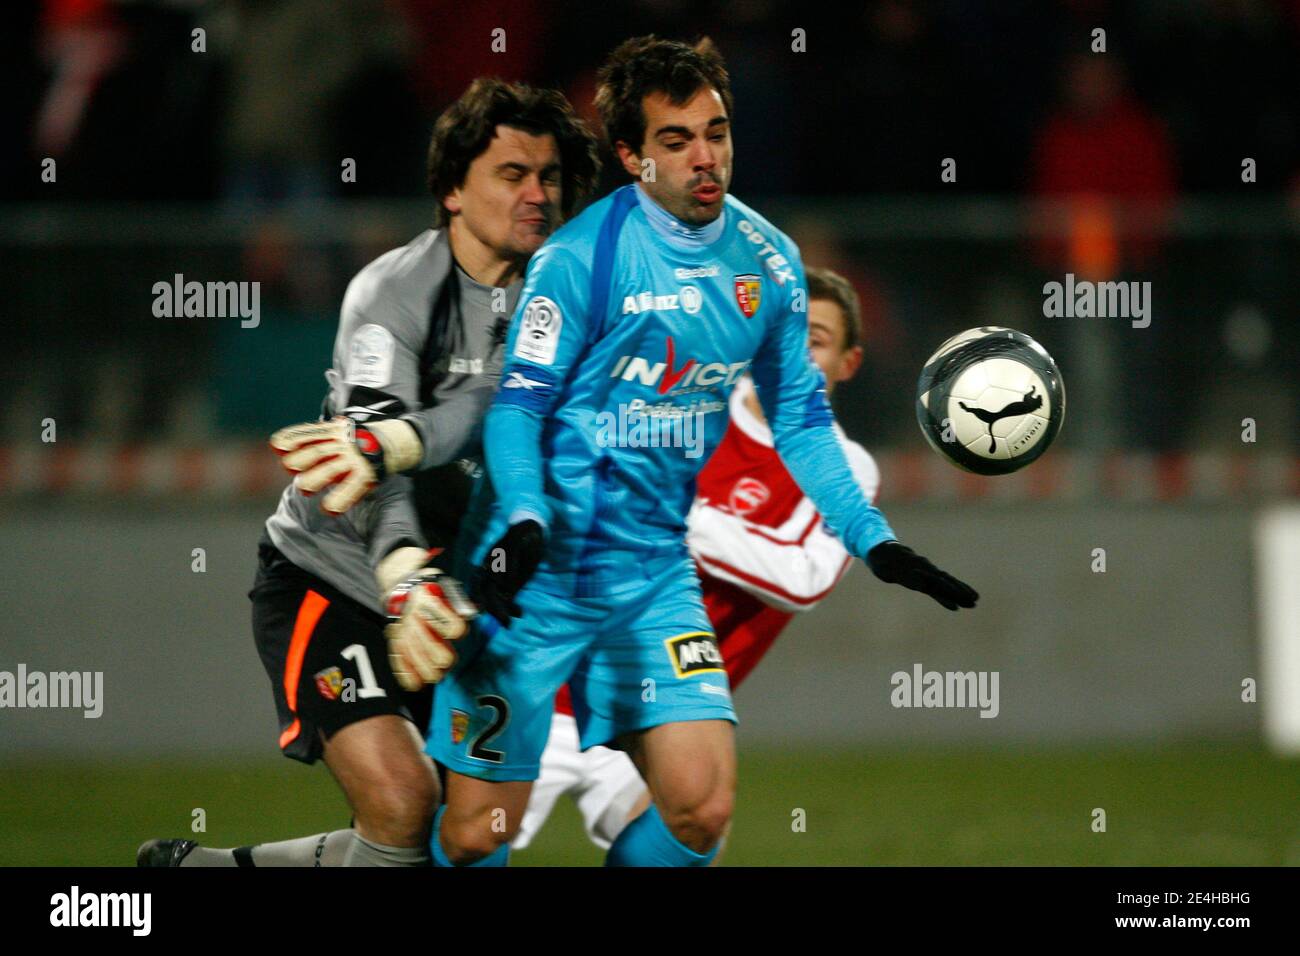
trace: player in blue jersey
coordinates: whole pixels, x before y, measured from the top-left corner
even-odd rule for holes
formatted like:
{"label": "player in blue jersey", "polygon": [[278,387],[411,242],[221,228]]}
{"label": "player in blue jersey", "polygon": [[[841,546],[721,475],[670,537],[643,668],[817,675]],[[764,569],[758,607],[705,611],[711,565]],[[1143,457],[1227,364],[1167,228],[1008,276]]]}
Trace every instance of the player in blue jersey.
{"label": "player in blue jersey", "polygon": [[457,568],[484,609],[437,695],[427,749],[448,771],[446,803],[435,821],[431,855],[442,865],[501,864],[519,826],[546,741],[556,691],[568,681],[583,749],[600,744],[627,750],[647,784],[654,803],[621,832],[607,854],[609,865],[707,865],[731,816],[736,774],[730,689],[684,540],[697,473],[725,432],[729,392],[750,371],[782,460],[846,547],[882,579],[927,593],[947,608],[974,607],[977,593],[902,545],[854,480],[835,435],[822,376],[807,352],[807,291],[798,249],[780,230],[726,192],[732,178],[731,99],[725,66],[707,42],[697,47],[647,36],[621,44],[601,70],[597,101],[608,140],[634,182],[595,204],[553,236],[531,262],[508,340],[502,382],[484,427],[488,473],[458,539]]}

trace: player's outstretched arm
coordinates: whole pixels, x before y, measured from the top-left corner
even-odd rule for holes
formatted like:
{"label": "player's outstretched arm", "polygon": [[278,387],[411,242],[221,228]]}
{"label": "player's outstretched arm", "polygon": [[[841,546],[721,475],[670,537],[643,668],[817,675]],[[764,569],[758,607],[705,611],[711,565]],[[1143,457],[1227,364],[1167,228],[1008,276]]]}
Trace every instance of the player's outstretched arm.
{"label": "player's outstretched arm", "polygon": [[[326,492],[321,507],[337,515],[349,510],[388,475],[440,466],[456,459],[477,440],[482,421],[500,377],[501,349],[495,349],[475,383],[433,406],[423,408],[420,401],[421,359],[429,334],[428,321],[384,291],[383,286],[364,271],[353,280],[345,294],[334,351],[334,366],[326,373],[331,386],[329,407],[339,413],[328,420],[297,424],[277,431],[270,441],[285,467],[295,474],[295,486],[305,494]],[[357,393],[376,392],[393,399],[400,408],[382,422],[364,414],[366,402],[357,402]]]}
{"label": "player's outstretched arm", "polygon": [[979,595],[973,588],[934,566],[930,561],[895,540],[875,546],[866,556],[866,563],[879,579],[887,583],[895,583],[926,594],[950,610],[975,607]]}
{"label": "player's outstretched arm", "polygon": [[839,445],[830,426],[812,422],[782,431],[774,430],[777,450],[793,477],[823,515],[828,527],[837,531],[850,552],[862,558],[879,579],[925,593],[950,610],[974,607],[978,597],[977,592],[897,541],[883,514],[870,503],[852,480]]}
{"label": "player's outstretched arm", "polygon": [[399,419],[366,421],[354,415],[342,415],[323,421],[294,425],[279,430],[271,436],[270,443],[286,469],[295,475],[295,486],[303,493],[310,496],[329,488],[322,501],[322,509],[332,514],[343,514],[355,505],[387,476],[413,468],[420,461],[420,444],[412,425]]}
{"label": "player's outstretched arm", "polygon": [[824,378],[807,351],[807,313],[795,307],[795,287],[804,287],[803,268],[793,247],[790,254],[796,278],[782,291],[784,309],[780,320],[770,330],[752,366],[760,402],[772,428],[776,449],[794,479],[851,553],[864,560],[879,579],[925,593],[950,610],[974,606],[979,594],[900,543],[882,513],[864,495],[853,477],[832,426],[833,418],[825,393]]}

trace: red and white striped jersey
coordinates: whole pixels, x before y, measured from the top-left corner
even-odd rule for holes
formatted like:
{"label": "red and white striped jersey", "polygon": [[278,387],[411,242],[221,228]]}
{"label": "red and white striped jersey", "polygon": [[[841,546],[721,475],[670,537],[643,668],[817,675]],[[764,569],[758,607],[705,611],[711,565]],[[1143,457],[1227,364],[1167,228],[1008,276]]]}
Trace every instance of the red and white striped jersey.
{"label": "red and white striped jersey", "polygon": [[[796,612],[809,610],[830,594],[853,560],[791,477],[776,452],[770,428],[746,407],[745,401],[755,388],[747,378],[738,383],[730,397],[730,424],[719,446],[698,476],[696,498],[688,519],[688,545],[700,576],[705,606],[719,643],[732,690],[740,684],[767,651]],[[835,426],[849,465],[865,495],[874,503],[881,478],[872,456]],[[567,685],[557,697],[557,710],[572,714]]]}
{"label": "red and white striped jersey", "polygon": [[[730,399],[730,425],[720,445],[698,477],[696,500],[688,520],[688,545],[700,573],[706,609],[716,632],[733,689],[746,677],[796,612],[809,610],[831,593],[853,560],[788,473],[775,450],[770,428],[744,405],[754,386],[747,380],[738,384]],[[879,471],[870,454],[835,426],[850,467],[867,498],[874,502],[879,486]]]}

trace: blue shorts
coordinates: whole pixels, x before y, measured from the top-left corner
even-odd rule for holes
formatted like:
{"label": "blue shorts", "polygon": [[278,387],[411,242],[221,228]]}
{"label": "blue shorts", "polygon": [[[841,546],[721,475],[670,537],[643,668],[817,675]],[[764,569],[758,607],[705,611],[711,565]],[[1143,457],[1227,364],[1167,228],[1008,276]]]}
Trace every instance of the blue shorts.
{"label": "blue shorts", "polygon": [[523,613],[508,629],[484,614],[458,644],[459,663],[437,687],[426,752],[436,760],[463,775],[498,781],[537,779],[559,688],[569,682],[582,749],[614,742],[619,735],[672,722],[714,719],[736,720],[729,683],[692,563],[681,554],[622,566],[616,579],[598,588],[575,588],[571,581],[539,573],[516,597]]}

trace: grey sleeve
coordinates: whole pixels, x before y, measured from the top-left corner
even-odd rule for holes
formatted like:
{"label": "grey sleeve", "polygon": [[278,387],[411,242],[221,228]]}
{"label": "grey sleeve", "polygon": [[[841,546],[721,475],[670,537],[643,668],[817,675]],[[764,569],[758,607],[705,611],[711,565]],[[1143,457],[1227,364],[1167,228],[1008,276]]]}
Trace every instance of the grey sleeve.
{"label": "grey sleeve", "polygon": [[364,386],[385,392],[399,399],[409,409],[419,405],[420,361],[426,324],[408,307],[384,291],[368,270],[357,275],[348,286],[341,309],[339,330],[335,341],[333,368],[327,372],[332,407],[337,410],[345,408],[352,389],[357,386]]}
{"label": "grey sleeve", "polygon": [[[364,271],[354,278],[344,297],[334,352],[334,366],[327,375],[331,386],[331,406],[338,411],[346,407],[353,387],[366,386],[399,398],[408,409],[418,406],[420,379],[419,365],[425,331],[423,321],[408,307],[386,292],[370,271]],[[413,502],[411,479],[401,475],[389,476],[346,515],[365,546],[372,570],[395,548],[404,544],[426,547]]]}
{"label": "grey sleeve", "polygon": [[478,376],[473,384],[445,397],[438,405],[430,408],[421,408],[400,416],[412,424],[420,437],[423,448],[422,469],[438,467],[462,457],[468,449],[477,447],[481,440],[483,422],[500,380],[503,361],[503,346],[497,345],[485,363],[483,373]]}
{"label": "grey sleeve", "polygon": [[424,447],[420,469],[434,468],[456,460],[480,441],[482,424],[500,378],[503,361],[503,345],[494,348],[476,382],[449,395],[432,407],[420,406],[421,359],[428,330],[426,321],[363,273],[355,278],[345,294],[334,352],[334,367],[326,374],[331,387],[331,407],[343,410],[353,387],[363,385],[398,397],[410,411],[400,416],[414,427]]}
{"label": "grey sleeve", "polygon": [[360,538],[365,542],[372,572],[387,555],[400,546],[429,547],[421,530],[413,500],[411,479],[403,475],[391,475],[346,514]]}

